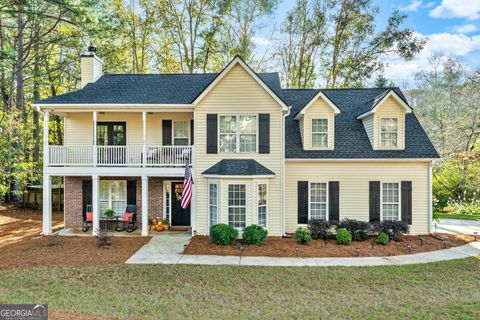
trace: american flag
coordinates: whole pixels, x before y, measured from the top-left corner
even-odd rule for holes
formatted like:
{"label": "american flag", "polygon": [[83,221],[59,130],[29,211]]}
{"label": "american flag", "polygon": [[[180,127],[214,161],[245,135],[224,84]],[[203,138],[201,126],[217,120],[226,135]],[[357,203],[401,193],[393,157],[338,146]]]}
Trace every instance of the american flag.
{"label": "american flag", "polygon": [[193,184],[192,176],[189,163],[187,159],[185,166],[185,171],[184,182],[181,201],[181,207],[184,209],[188,208],[189,205],[191,201],[192,195],[192,182]]}

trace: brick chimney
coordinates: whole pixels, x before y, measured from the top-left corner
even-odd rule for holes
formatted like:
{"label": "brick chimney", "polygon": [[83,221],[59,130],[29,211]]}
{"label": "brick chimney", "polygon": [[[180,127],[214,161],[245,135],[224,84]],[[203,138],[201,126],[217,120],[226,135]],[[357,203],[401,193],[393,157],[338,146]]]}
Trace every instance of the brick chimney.
{"label": "brick chimney", "polygon": [[103,74],[103,61],[96,56],[96,46],[90,45],[87,50],[87,51],[81,54],[81,88],[84,88],[88,83],[92,83],[98,80]]}

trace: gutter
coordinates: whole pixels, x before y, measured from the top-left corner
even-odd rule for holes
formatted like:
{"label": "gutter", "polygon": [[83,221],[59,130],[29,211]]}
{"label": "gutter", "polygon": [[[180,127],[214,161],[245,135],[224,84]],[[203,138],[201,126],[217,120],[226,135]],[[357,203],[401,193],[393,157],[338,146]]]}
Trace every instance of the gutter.
{"label": "gutter", "polygon": [[284,238],[286,236],[285,229],[285,195],[286,197],[285,188],[285,159],[285,139],[286,141],[285,132],[285,122],[286,118],[290,115],[292,107],[289,106],[287,111],[282,111],[283,115],[282,130],[281,157],[282,157],[281,166],[281,194],[282,192],[281,201],[281,233]]}

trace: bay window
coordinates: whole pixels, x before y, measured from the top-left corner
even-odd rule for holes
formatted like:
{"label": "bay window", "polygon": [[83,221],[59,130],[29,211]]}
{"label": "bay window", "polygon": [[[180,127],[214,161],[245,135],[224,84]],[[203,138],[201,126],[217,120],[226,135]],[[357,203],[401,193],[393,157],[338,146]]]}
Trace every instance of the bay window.
{"label": "bay window", "polygon": [[228,224],[233,227],[238,228],[242,228],[246,226],[246,215],[247,211],[246,206],[246,184],[229,184],[228,187]]}
{"label": "bay window", "polygon": [[257,224],[265,228],[267,225],[267,184],[263,183],[258,183],[257,186]]}

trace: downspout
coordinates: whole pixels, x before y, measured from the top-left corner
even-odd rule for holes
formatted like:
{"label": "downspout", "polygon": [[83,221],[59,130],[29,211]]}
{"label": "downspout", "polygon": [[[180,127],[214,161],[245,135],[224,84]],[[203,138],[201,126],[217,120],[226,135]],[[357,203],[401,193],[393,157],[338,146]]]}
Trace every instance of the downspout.
{"label": "downspout", "polygon": [[428,197],[429,205],[428,203],[429,217],[429,232],[432,233],[434,232],[433,227],[433,197],[432,178],[432,172],[434,163],[433,159],[429,164],[428,173]]}
{"label": "downspout", "polygon": [[291,111],[291,107],[289,105],[288,110],[282,111],[283,114],[282,129],[281,158],[281,194],[282,192],[281,201],[281,232],[282,236],[286,236],[285,229],[285,195],[286,197],[285,188],[285,143],[286,139],[285,130],[285,122],[286,118],[290,115]]}

